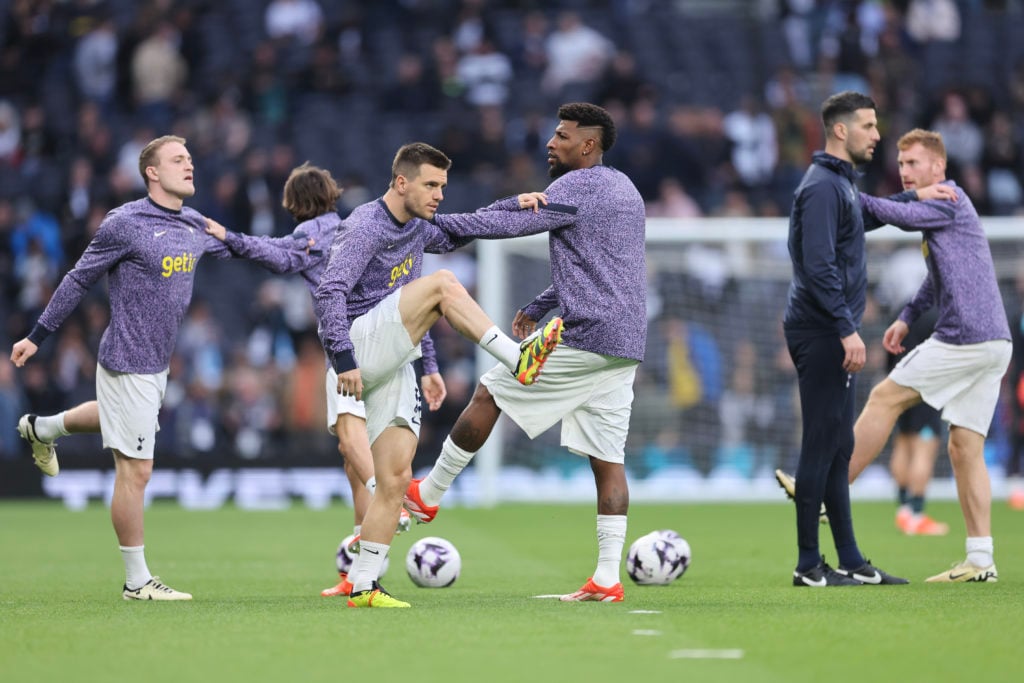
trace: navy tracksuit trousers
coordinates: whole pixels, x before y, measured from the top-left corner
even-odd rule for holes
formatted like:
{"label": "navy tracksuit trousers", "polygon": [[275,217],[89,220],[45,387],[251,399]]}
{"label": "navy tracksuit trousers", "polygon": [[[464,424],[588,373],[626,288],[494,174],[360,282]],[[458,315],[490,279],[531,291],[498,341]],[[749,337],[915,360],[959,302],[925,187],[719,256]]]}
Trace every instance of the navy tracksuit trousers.
{"label": "navy tracksuit trousers", "polygon": [[797,370],[802,416],[802,444],[795,478],[796,490],[797,533],[799,552],[798,571],[806,571],[820,562],[819,537],[819,512],[822,501],[826,507],[840,565],[845,568],[857,568],[864,562],[854,536],[849,494],[848,473],[853,450],[854,400],[856,376],[847,373],[842,366],[846,354],[838,335],[808,336],[787,331],[786,336],[789,352]]}

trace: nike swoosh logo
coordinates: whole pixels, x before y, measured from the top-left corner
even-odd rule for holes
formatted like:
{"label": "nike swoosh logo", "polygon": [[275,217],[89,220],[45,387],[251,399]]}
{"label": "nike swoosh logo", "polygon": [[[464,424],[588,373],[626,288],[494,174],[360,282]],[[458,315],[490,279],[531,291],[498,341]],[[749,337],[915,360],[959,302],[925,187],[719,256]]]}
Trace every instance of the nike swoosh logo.
{"label": "nike swoosh logo", "polygon": [[167,230],[163,230],[165,231],[154,232],[154,238],[157,238],[163,235],[167,232]]}
{"label": "nike swoosh logo", "polygon": [[494,334],[491,339],[486,342],[485,345],[488,345],[493,342],[497,338],[498,334]]}
{"label": "nike swoosh logo", "polygon": [[825,587],[827,583],[826,579],[823,577],[817,580],[811,579],[805,576],[799,576],[800,579],[805,585],[813,587]]}
{"label": "nike swoosh logo", "polygon": [[361,552],[364,551],[371,554],[379,555],[380,553],[379,551],[368,549],[370,548],[361,548]]}
{"label": "nike swoosh logo", "polygon": [[850,576],[855,579],[867,584],[881,584],[882,580],[881,574],[876,571],[873,575],[865,575],[854,573]]}
{"label": "nike swoosh logo", "polygon": [[956,574],[951,574],[950,573],[949,578],[951,581],[955,581],[960,578],[967,575],[969,573],[965,572],[964,573]]}

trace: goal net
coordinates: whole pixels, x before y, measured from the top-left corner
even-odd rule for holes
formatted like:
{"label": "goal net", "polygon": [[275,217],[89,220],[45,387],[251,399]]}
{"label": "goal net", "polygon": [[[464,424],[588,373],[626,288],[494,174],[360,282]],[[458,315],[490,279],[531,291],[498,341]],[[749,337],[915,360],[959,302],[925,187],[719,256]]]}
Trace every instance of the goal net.
{"label": "goal net", "polygon": [[[777,499],[773,469],[794,470],[800,445],[800,415],[795,373],[783,339],[781,323],[791,272],[786,244],[787,219],[649,219],[647,228],[648,332],[646,358],[638,370],[626,462],[633,500]],[[457,482],[450,497],[472,505],[517,500],[593,500],[593,478],[586,460],[559,446],[559,425],[532,441],[504,416],[475,463]],[[863,406],[869,390],[888,373],[887,355],[881,344],[882,334],[926,274],[918,234],[885,227],[868,236],[869,302],[860,333],[868,347],[868,365],[857,379],[857,411]],[[550,282],[546,235],[510,240],[478,242],[478,299],[494,320],[506,322]],[[1012,309],[1024,251],[1017,225],[1010,219],[984,219],[1005,301]],[[853,487],[854,496],[890,498],[894,489],[885,471],[889,448]],[[1009,445],[1005,418],[995,416],[987,455],[995,475]],[[933,497],[954,496],[944,442],[937,463]],[[478,359],[478,368],[489,368],[494,360],[487,355]]]}

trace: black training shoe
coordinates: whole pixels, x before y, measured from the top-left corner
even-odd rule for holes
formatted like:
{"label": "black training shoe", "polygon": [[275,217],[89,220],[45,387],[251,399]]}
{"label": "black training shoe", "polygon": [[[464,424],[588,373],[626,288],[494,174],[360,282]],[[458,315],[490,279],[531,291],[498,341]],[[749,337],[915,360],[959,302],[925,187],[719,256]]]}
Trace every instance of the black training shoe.
{"label": "black training shoe", "polygon": [[840,567],[836,571],[843,576],[850,577],[864,584],[875,585],[902,585],[910,583],[908,579],[893,576],[880,569],[873,566],[869,561],[865,561],[865,563],[857,569],[851,570],[844,569]]}
{"label": "black training shoe", "polygon": [[800,587],[855,586],[862,585],[861,580],[839,573],[827,564],[822,556],[822,561],[816,566],[805,572],[793,571],[793,585]]}

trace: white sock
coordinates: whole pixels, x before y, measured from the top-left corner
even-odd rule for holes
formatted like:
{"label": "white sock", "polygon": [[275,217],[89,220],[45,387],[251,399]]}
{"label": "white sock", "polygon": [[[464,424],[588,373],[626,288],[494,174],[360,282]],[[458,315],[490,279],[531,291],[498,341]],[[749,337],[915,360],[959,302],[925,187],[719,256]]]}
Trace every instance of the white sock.
{"label": "white sock", "polygon": [[994,545],[992,536],[984,537],[967,537],[966,544],[967,560],[976,566],[981,567],[988,567],[994,564]]}
{"label": "white sock", "polygon": [[511,370],[515,370],[520,358],[520,345],[501,331],[497,326],[493,324],[485,333],[478,342],[479,346]]}
{"label": "white sock", "polygon": [[597,567],[593,575],[593,580],[598,586],[611,587],[620,582],[619,576],[623,546],[625,541],[627,528],[627,515],[603,515],[597,514],[597,534],[599,553]]}
{"label": "white sock", "polygon": [[35,432],[37,437],[44,441],[51,442],[62,436],[65,436],[69,434],[65,427],[64,419],[65,411],[52,416],[38,416],[35,421]]}
{"label": "white sock", "polygon": [[353,527],[353,535],[359,535],[361,531],[361,524],[355,524]]}
{"label": "white sock", "polygon": [[374,582],[378,580],[384,561],[387,556],[390,546],[384,544],[367,541],[360,541],[360,551],[356,558],[349,575],[349,579],[353,585],[352,593],[371,589]]}
{"label": "white sock", "polygon": [[133,590],[140,588],[152,579],[152,575],[148,568],[145,558],[144,545],[131,547],[119,546],[125,566],[126,574],[126,579],[125,584],[128,589]]}
{"label": "white sock", "polygon": [[376,484],[375,476],[371,476],[364,485],[366,489],[370,492],[371,496],[375,494]]}
{"label": "white sock", "polygon": [[451,436],[447,436],[444,442],[441,453],[429,473],[420,483],[420,496],[426,505],[435,506],[439,504],[444,494],[448,490],[455,478],[469,463],[475,454],[459,447],[452,441]]}

